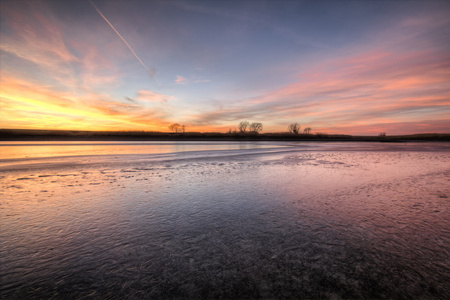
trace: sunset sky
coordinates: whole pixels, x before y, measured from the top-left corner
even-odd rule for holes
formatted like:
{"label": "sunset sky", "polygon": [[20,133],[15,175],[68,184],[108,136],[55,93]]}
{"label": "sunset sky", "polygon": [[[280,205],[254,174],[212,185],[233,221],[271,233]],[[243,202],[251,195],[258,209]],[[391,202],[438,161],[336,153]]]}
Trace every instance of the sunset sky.
{"label": "sunset sky", "polygon": [[168,125],[175,122],[185,124],[187,131],[225,131],[236,128],[239,121],[263,122],[265,132],[287,131],[289,123],[297,122],[315,132],[363,135],[427,133],[450,133],[450,1],[215,1],[108,1],[104,0],[56,1],[1,1],[0,52],[0,128],[168,131]]}

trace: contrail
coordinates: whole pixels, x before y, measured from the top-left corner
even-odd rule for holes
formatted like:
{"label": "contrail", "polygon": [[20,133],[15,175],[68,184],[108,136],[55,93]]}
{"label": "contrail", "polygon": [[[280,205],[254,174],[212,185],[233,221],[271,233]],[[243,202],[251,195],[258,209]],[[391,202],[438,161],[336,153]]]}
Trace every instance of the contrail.
{"label": "contrail", "polygon": [[98,13],[109,25],[121,39],[126,45],[130,50],[136,58],[141,64],[149,73],[151,77],[155,79],[160,86],[161,84],[154,74],[154,70],[153,70],[145,65],[125,39],[122,36],[109,21],[102,13],[99,9],[93,2],[92,0],[89,0],[89,2],[92,6]]}

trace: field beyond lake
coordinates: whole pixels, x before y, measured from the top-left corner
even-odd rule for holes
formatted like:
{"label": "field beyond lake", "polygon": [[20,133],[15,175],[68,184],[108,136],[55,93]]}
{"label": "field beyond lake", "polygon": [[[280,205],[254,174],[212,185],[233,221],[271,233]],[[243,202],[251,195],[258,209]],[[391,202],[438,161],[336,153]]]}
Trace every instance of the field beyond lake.
{"label": "field beyond lake", "polygon": [[443,142],[409,142],[387,143],[366,142],[230,141],[85,141],[24,142],[0,142],[0,299],[50,299],[99,298],[112,299],[211,298],[240,299],[244,298],[383,299],[450,299],[450,210],[450,144]]}

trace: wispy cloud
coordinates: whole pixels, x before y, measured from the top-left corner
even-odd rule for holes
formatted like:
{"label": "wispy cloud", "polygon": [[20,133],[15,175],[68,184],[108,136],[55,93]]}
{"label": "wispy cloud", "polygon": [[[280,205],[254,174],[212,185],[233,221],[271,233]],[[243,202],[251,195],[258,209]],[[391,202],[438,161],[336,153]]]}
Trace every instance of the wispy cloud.
{"label": "wispy cloud", "polygon": [[185,85],[189,83],[198,84],[203,83],[207,83],[211,82],[211,80],[195,76],[192,77],[188,79],[188,78],[178,75],[177,74],[175,81],[176,84],[181,85]]}
{"label": "wispy cloud", "polygon": [[[200,131],[234,128],[241,119],[263,122],[265,131],[285,131],[288,123],[297,122],[312,127],[314,131],[353,133],[385,131],[408,130],[442,131],[450,127],[450,66],[448,9],[436,14],[436,9],[427,14],[416,11],[413,17],[408,13],[391,13],[388,25],[375,22],[349,35],[343,32],[351,22],[342,25],[333,12],[328,11],[337,23],[337,36],[327,39],[331,22],[325,22],[323,28],[311,31],[302,29],[300,25],[308,23],[295,17],[299,11],[286,14],[286,9],[268,10],[273,4],[245,2],[236,7],[223,3],[151,2],[141,4],[145,9],[117,3],[101,10],[90,0],[92,7],[86,2],[70,2],[56,6],[53,2],[9,1],[2,8],[2,23],[0,45],[1,64],[0,69],[1,91],[0,123],[2,127],[35,127],[105,129],[123,128],[132,129],[165,130],[169,121],[181,122]],[[174,84],[165,86],[159,93],[148,86],[148,78],[133,67],[137,62],[154,77],[154,71],[143,62],[154,61],[154,57],[165,58],[160,60],[164,78]],[[149,7],[157,10],[154,18],[148,18]],[[337,15],[350,16],[346,10],[340,10]],[[234,30],[243,24],[242,35]]]}
{"label": "wispy cloud", "polygon": [[[0,128],[35,128],[37,123],[42,128],[48,128],[71,129],[75,128],[84,129],[112,130],[126,128],[144,130],[159,130],[167,127],[169,115],[163,109],[151,108],[135,103],[122,103],[105,94],[91,93],[76,96],[69,92],[62,92],[49,87],[43,87],[24,80],[8,76],[2,76],[0,83],[2,87],[0,91]],[[149,93],[154,98],[165,101],[169,97],[162,95]],[[143,99],[149,99],[144,95],[149,95],[148,91],[142,93]]]}
{"label": "wispy cloud", "polygon": [[[297,75],[295,82],[273,91],[263,93],[258,97],[247,98],[233,104],[229,104],[219,111],[213,109],[202,112],[193,117],[197,123],[212,126],[248,119],[272,120],[274,130],[284,130],[290,122],[298,121],[320,131],[335,132],[361,133],[365,130],[377,131],[383,128],[393,128],[397,122],[402,129],[408,128],[400,124],[409,124],[412,130],[419,130],[418,124],[429,124],[426,129],[433,132],[433,125],[439,123],[434,131],[450,130],[450,55],[446,47],[436,45],[434,40],[421,39],[421,47],[414,46],[417,41],[413,35],[410,39],[404,39],[405,29],[397,36],[393,35],[383,43],[378,42],[362,51],[359,46],[348,50],[346,55],[337,56],[313,65]],[[426,120],[440,120],[435,123]],[[427,32],[422,28],[422,35]]]}
{"label": "wispy cloud", "polygon": [[[14,63],[28,64],[28,68],[40,73],[40,76],[47,75],[56,78],[73,86],[77,81],[76,75],[70,65],[80,63],[80,58],[73,54],[68,47],[65,41],[63,32],[58,21],[52,14],[48,6],[43,3],[40,5],[36,2],[23,2],[24,9],[20,9],[15,6],[10,7],[6,5],[2,6],[3,13],[2,14],[3,22],[8,25],[9,30],[2,33],[0,41],[0,49],[2,53],[2,70],[15,68]],[[17,68],[13,71],[18,72],[23,68]]]}
{"label": "wispy cloud", "polygon": [[[105,58],[100,52],[97,48],[85,46],[83,50],[84,54],[81,60],[82,72],[79,76],[82,80],[83,87],[88,87],[107,86],[112,85],[118,82],[120,78],[120,74],[116,66]],[[81,47],[79,44],[79,50]]]}
{"label": "wispy cloud", "polygon": [[[46,2],[20,2],[26,9],[21,10],[16,6],[9,7],[5,5],[6,14],[2,14],[5,18],[5,23],[9,26],[10,30],[3,32],[0,41],[0,47],[2,58],[1,73],[7,72],[16,74],[30,81],[39,82],[43,85],[57,86],[61,89],[76,91],[88,91],[94,88],[103,87],[117,84],[120,74],[116,65],[109,60],[98,44],[93,43],[95,33],[88,32],[78,39],[78,31],[70,24],[65,24],[56,18],[49,6]],[[73,34],[76,38],[67,39],[69,33]]]}
{"label": "wispy cloud", "polygon": [[140,90],[136,98],[138,100],[144,101],[157,102],[166,103],[170,100],[174,100],[176,98],[175,97],[158,93],[150,90]]}

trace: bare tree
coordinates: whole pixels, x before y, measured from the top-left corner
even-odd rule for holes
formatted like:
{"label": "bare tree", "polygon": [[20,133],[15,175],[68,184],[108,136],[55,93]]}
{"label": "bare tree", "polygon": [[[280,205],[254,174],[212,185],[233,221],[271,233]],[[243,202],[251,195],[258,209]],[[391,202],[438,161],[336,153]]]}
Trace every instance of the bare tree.
{"label": "bare tree", "polygon": [[249,128],[250,132],[257,134],[258,133],[262,131],[263,127],[262,123],[260,123],[254,122],[256,123],[252,123]]}
{"label": "bare tree", "polygon": [[304,129],[304,134],[310,134],[311,133],[311,129],[312,128],[308,127]]}
{"label": "bare tree", "polygon": [[185,125],[181,125],[182,134],[183,133],[185,133]]}
{"label": "bare tree", "polygon": [[174,123],[172,124],[168,127],[170,131],[172,131],[176,133],[178,133],[178,132],[181,128],[183,126],[177,123]]}
{"label": "bare tree", "polygon": [[236,134],[236,129],[232,130],[231,127],[228,132],[229,135],[234,134]]}
{"label": "bare tree", "polygon": [[293,123],[288,126],[288,128],[289,132],[294,134],[298,134],[300,130],[300,124],[296,123]]}
{"label": "bare tree", "polygon": [[245,133],[247,129],[248,128],[250,123],[247,121],[241,121],[238,126],[239,130],[241,133]]}

